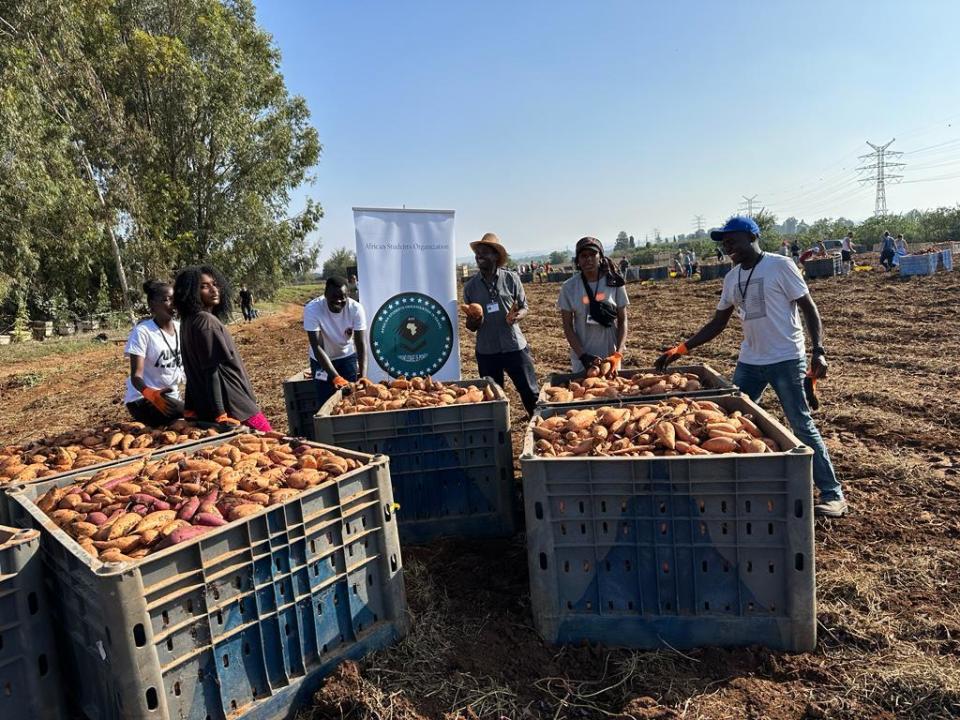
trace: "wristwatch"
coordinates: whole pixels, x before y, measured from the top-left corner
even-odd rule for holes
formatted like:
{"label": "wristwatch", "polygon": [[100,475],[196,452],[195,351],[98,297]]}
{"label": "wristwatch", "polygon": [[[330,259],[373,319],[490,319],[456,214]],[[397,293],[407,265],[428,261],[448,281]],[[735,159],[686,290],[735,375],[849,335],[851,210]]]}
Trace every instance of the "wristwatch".
{"label": "wristwatch", "polygon": [[826,354],[825,349],[821,346],[816,346],[812,348],[811,355],[814,356],[821,355],[821,356]]}

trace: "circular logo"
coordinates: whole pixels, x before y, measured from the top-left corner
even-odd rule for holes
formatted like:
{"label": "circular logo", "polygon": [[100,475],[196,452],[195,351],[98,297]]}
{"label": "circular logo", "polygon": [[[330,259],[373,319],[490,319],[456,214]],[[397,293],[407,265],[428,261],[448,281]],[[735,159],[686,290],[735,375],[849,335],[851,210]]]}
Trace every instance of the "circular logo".
{"label": "circular logo", "polygon": [[442,368],[451,354],[453,339],[453,328],[451,320],[443,306],[434,299],[421,293],[407,292],[394,295],[378,309],[373,318],[370,331],[373,355],[378,365],[392,377],[407,376],[432,375]]}

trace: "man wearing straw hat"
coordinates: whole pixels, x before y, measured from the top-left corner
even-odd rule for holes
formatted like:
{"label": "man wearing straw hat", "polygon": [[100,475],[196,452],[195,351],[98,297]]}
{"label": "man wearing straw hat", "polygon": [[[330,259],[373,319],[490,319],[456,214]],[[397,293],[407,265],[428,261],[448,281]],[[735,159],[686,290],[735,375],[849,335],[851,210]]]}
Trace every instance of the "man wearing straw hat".
{"label": "man wearing straw hat", "polygon": [[518,324],[528,313],[525,294],[518,274],[506,269],[507,252],[494,233],[486,233],[480,240],[470,243],[479,272],[465,283],[463,293],[466,304],[479,304],[483,309],[483,315],[476,317],[467,315],[466,328],[476,334],[476,357],[480,377],[490,377],[503,388],[505,372],[510,377],[520,396],[528,414],[533,415],[539,391],[532,356]]}

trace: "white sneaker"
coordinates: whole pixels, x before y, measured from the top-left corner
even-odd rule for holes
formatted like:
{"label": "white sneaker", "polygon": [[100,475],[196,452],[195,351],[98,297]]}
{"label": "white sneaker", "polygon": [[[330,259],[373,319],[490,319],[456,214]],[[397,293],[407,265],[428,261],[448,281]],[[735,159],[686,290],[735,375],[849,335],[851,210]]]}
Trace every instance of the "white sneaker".
{"label": "white sneaker", "polygon": [[842,498],[818,503],[814,507],[814,515],[819,516],[837,518],[841,517],[847,513],[848,509],[848,505],[845,499]]}

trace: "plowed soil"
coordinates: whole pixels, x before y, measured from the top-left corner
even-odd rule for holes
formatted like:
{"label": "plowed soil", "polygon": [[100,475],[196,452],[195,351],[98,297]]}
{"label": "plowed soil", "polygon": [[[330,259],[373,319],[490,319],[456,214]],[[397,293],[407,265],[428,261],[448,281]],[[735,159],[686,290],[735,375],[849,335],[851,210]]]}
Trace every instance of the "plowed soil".
{"label": "plowed soil", "polygon": [[[960,272],[905,280],[874,271],[852,276],[811,282],[811,291],[823,316],[831,377],[820,385],[823,408],[816,414],[853,511],[846,519],[817,521],[818,647],[813,654],[789,655],[761,649],[636,652],[598,647],[552,647],[541,643],[531,623],[523,536],[508,541],[442,542],[403,550],[412,624],[410,637],[357,665],[344,665],[327,683],[303,718],[593,718],[960,718],[960,610],[956,597],[960,581],[960,411],[956,354],[960,343]],[[121,345],[110,344],[79,353],[23,362],[0,362],[0,442],[7,443],[126,416],[122,401],[125,367]],[[628,285],[630,332],[625,366],[649,366],[662,348],[694,332],[713,312],[721,283],[672,282]],[[232,329],[266,414],[280,430],[286,427],[281,382],[307,364],[299,307],[291,305],[274,315]],[[567,353],[555,307],[559,284],[528,285],[532,311],[522,326],[533,348],[539,376],[567,369]],[[708,362],[728,378],[732,374],[741,335],[735,320],[725,334],[690,359]],[[461,340],[464,378],[476,374],[471,338]],[[509,387],[517,451],[523,422],[518,395]],[[776,398],[769,392],[762,404],[779,415]]]}

